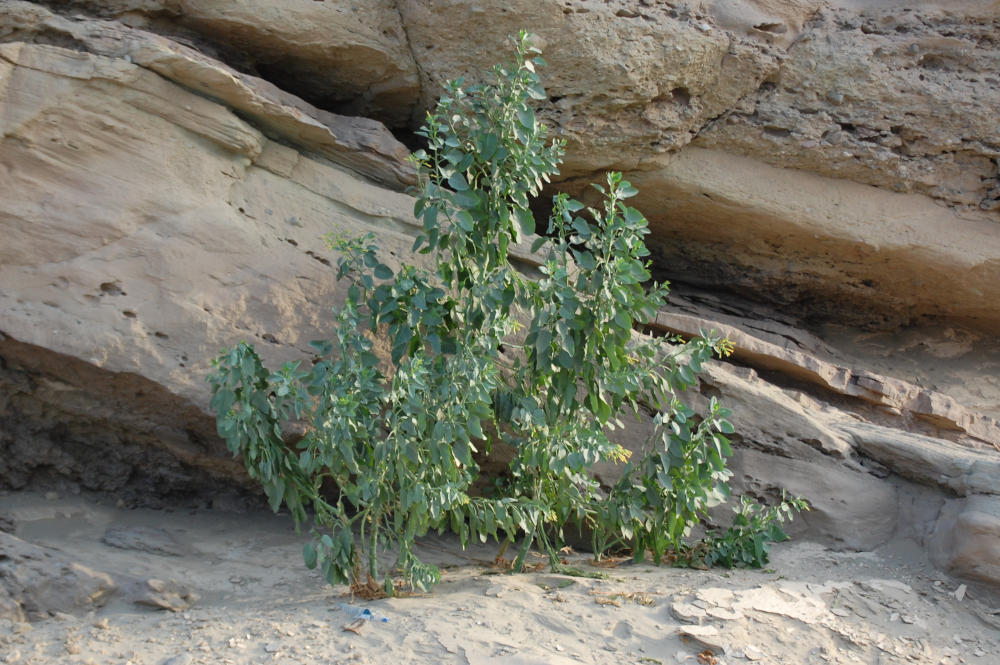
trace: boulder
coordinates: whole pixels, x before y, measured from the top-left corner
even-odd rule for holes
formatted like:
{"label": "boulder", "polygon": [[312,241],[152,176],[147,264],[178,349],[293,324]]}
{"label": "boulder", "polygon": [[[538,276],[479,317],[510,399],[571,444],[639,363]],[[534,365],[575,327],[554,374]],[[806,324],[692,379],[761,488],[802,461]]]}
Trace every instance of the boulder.
{"label": "boulder", "polygon": [[54,550],[30,544],[10,534],[0,531],[0,619],[20,620],[45,618],[58,612],[70,613],[90,610],[103,604],[117,588],[110,576],[76,563]]}
{"label": "boulder", "polygon": [[1000,581],[1000,498],[996,494],[986,495],[973,495],[947,502],[940,514],[929,540],[929,551],[935,565],[961,576],[996,584]]}

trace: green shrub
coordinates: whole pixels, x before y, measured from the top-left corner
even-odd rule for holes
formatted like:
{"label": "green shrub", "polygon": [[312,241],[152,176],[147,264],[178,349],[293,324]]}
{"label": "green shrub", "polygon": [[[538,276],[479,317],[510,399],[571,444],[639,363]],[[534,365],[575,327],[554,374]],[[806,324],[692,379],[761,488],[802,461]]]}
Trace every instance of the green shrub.
{"label": "green shrub", "polygon": [[[536,231],[529,203],[561,163],[563,142],[549,140],[530,103],[546,97],[534,69],[544,63],[522,32],[512,65],[494,67],[490,83],[468,87],[452,81],[420,132],[429,146],[413,156],[421,177],[414,211],[423,228],[412,249],[429,256],[432,271],[405,265],[396,272],[380,262],[373,237],[330,239],[341,256],[337,278],[352,280],[330,341],[315,343],[318,359],[311,367],[292,362],[272,373],[244,343],[219,357],[211,380],[220,434],[262,485],[276,511],[284,502],[299,525],[308,523],[307,508],[313,513],[313,538],[303,549],[307,566],[319,566],[328,581],[390,593],[401,583],[424,590],[439,579],[439,570],[416,557],[413,542],[431,529],[451,528],[466,546],[472,539],[502,541],[502,547],[525,535],[513,566],[520,569],[532,544],[545,551],[557,570],[564,527],[586,528],[592,533],[596,553],[624,544],[640,556],[650,550],[657,562],[665,551],[677,548],[708,506],[727,497],[728,412],[714,400],[699,417],[678,398],[714,351],[728,353],[727,342],[711,335],[686,342],[636,335],[632,329],[653,319],[665,300],[666,285],[648,287],[647,220],[625,202],[638,192],[617,173],[598,189],[604,202],[594,210],[564,195],[556,196],[546,234],[533,245],[545,258],[540,280],[529,280],[511,266],[510,247]],[[631,454],[608,436],[620,430],[625,413],[654,412],[655,433]],[[506,474],[477,495],[470,491],[480,474],[476,458],[498,444],[509,447],[514,457]],[[623,474],[615,486],[601,487],[588,470],[602,459],[620,462]],[[390,341],[392,371],[384,372],[372,347],[375,335]],[[288,424],[297,425],[302,438],[288,445],[282,434]],[[383,570],[378,554],[395,551],[396,564]]]}
{"label": "green shrub", "polygon": [[807,502],[798,497],[788,498],[783,494],[780,503],[774,506],[762,506],[746,495],[740,496],[740,504],[734,508],[735,512],[733,524],[724,533],[710,532],[703,542],[704,564],[708,566],[718,565],[729,568],[738,567],[760,568],[768,563],[770,544],[789,540],[781,526],[786,519],[791,520],[795,512],[809,509]]}

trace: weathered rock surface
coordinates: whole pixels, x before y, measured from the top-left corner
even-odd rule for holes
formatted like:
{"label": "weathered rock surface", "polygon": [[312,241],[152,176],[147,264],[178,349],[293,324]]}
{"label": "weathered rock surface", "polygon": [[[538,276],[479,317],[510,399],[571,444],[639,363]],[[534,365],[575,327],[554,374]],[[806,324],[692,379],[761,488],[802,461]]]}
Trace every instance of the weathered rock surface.
{"label": "weathered rock surface", "polygon": [[183,556],[190,553],[192,549],[189,545],[180,542],[169,532],[159,527],[115,525],[111,525],[105,532],[101,539],[102,544],[121,549],[132,550],[163,556]]}
{"label": "weathered rock surface", "polygon": [[[759,371],[777,372],[788,379],[808,384],[879,407],[883,411],[909,423],[906,427],[913,428],[914,419],[922,421],[924,431],[947,437],[973,449],[990,446],[1000,451],[1000,423],[997,419],[971,409],[950,396],[900,378],[886,376],[869,370],[852,368],[837,350],[813,335],[774,320],[738,318],[728,314],[707,311],[684,299],[673,297],[671,302],[676,308],[661,311],[650,325],[654,329],[687,336],[697,336],[702,329],[715,329],[733,342],[735,359]],[[984,387],[989,385],[989,376],[973,379]],[[947,355],[964,355],[965,350],[959,347],[959,352],[945,351]],[[979,361],[985,365],[989,361],[985,358]]]}
{"label": "weathered rock surface", "polygon": [[929,552],[936,565],[963,576],[995,583],[1000,577],[1000,498],[995,493],[988,495],[975,495],[948,501],[945,505],[929,539]]}
{"label": "weathered rock surface", "polygon": [[845,422],[839,427],[852,437],[859,452],[877,461],[884,463],[902,476],[927,484],[936,484],[948,489],[961,496],[972,494],[1000,494],[1000,484],[996,483],[1000,475],[1000,457],[971,451],[950,442],[883,427],[869,423],[855,423]]}
{"label": "weathered rock surface", "polygon": [[444,80],[491,65],[505,35],[527,25],[539,35],[550,65],[544,74],[550,99],[541,115],[569,144],[562,188],[583,195],[596,170],[623,169],[641,192],[635,203],[650,219],[658,266],[669,279],[733,290],[811,317],[893,326],[936,316],[970,319],[989,330],[1000,326],[1000,246],[997,208],[1000,87],[991,82],[1000,62],[1000,16],[991,2],[924,4],[919,8],[832,2],[720,2],[660,4],[622,1],[565,4],[554,2],[490,3],[443,0],[431,3],[401,2],[401,15],[423,78],[424,107]]}
{"label": "weathered rock surface", "polygon": [[45,617],[57,612],[70,613],[95,607],[106,601],[116,587],[110,576],[73,562],[54,550],[30,544],[10,534],[0,531],[0,619],[20,621]]}
{"label": "weathered rock surface", "polygon": [[118,19],[121,23],[174,36],[260,74],[263,78],[282,81],[282,88],[320,105],[353,114],[374,116],[397,125],[407,122],[418,96],[419,78],[394,1],[390,0],[366,0],[363,4],[346,0],[258,0],[236,3],[225,0],[67,0],[47,3],[57,9],[88,12],[104,17]]}
{"label": "weathered rock surface", "polygon": [[[551,66],[544,72],[550,96],[540,113],[570,145],[562,187],[579,192],[592,170],[624,168],[642,193],[636,204],[650,217],[659,271],[695,286],[750,293],[751,305],[718,298],[707,309],[677,301],[650,325],[659,331],[692,334],[702,327],[722,329],[736,344],[735,364],[711,363],[695,401],[721,396],[735,412],[734,487],[769,498],[784,490],[807,497],[814,507],[792,530],[846,548],[874,548],[902,530],[924,540],[942,567],[998,582],[996,510],[1000,351],[1000,213],[989,203],[996,164],[996,86],[985,85],[996,56],[994,8],[973,2],[918,12],[841,8],[817,1],[700,3],[695,8],[640,2],[380,2],[365,14],[347,2],[214,3],[112,0],[48,3],[0,2],[0,409],[0,482],[5,488],[71,486],[114,493],[132,503],[198,495],[223,483],[249,484],[216,435],[204,379],[218,350],[244,339],[254,342],[269,365],[305,357],[307,341],[325,336],[327,309],[341,298],[322,237],[326,232],[376,233],[387,265],[412,260],[412,199],[399,192],[414,180],[404,147],[377,121],[332,114],[290,94],[404,125],[432,100],[440,81],[493,64],[504,36],[526,25],[537,32]],[[844,347],[800,331],[800,318],[880,327],[870,338],[897,350],[871,365],[855,334]],[[941,342],[893,326],[930,316],[944,322]],[[776,319],[753,311],[759,299],[785,307]],[[930,94],[963,100],[937,114]],[[907,506],[917,487],[927,488],[919,511]],[[918,346],[952,372],[923,363]],[[910,36],[927,60],[910,62]],[[919,528],[902,523],[918,514]]]}
{"label": "weathered rock surface", "polygon": [[[447,78],[478,73],[495,62],[507,35],[527,26],[537,34],[551,64],[544,75],[551,99],[541,105],[541,116],[570,144],[563,177],[584,176],[610,168],[624,170],[643,185],[637,203],[651,219],[660,270],[672,279],[732,290],[816,319],[894,326],[937,316],[967,318],[986,330],[1000,325],[996,284],[1000,281],[998,145],[996,114],[1000,98],[995,79],[1000,53],[995,38],[1000,22],[994,2],[981,1],[905,4],[820,0],[654,3],[632,0],[478,2],[459,0],[377,2],[360,11],[352,3],[258,0],[241,4],[148,0],[81,0],[47,3],[58,10],[85,11],[187,41],[324,106],[371,114],[394,125],[416,126]],[[80,39],[79,32],[48,20],[35,37],[54,42]],[[169,77],[178,77],[172,65],[138,60]],[[578,193],[585,189],[583,180],[560,185]],[[227,89],[223,76],[202,89]]]}
{"label": "weathered rock surface", "polygon": [[[13,42],[68,43],[78,45],[95,54],[138,65],[160,75],[196,95],[205,96],[224,104],[232,111],[250,121],[263,133],[275,136],[391,187],[400,188],[414,182],[413,170],[404,162],[408,152],[379,122],[363,118],[338,115],[317,108],[262,79],[242,73],[189,47],[146,31],[107,21],[67,19],[27,2],[9,2],[0,25],[0,40]],[[222,146],[251,154],[261,149],[255,140],[218,137],[208,132],[208,139],[219,139]],[[168,89],[161,85],[157,88],[156,79],[145,74],[133,87],[155,97],[157,93]],[[133,92],[128,102],[142,109],[155,111],[156,103]],[[203,124],[196,111],[180,106],[174,112],[184,125],[182,107],[191,125]],[[125,66],[121,71],[138,73],[143,70]],[[95,72],[93,78],[113,77],[108,73]]]}
{"label": "weathered rock surface", "polygon": [[[392,149],[381,153],[377,143],[348,140],[358,121],[327,125],[268,96],[269,88],[233,84],[232,108],[187,91],[202,82],[214,88],[225,67],[204,67],[203,56],[179,47],[176,58],[162,48],[162,38],[130,30],[132,52],[168,57],[183,83],[173,83],[125,58],[83,53],[49,45],[17,43],[0,44],[3,136],[0,159],[5,244],[0,249],[2,332],[4,442],[18,453],[2,460],[7,481],[19,487],[37,473],[75,477],[90,489],[119,490],[130,484],[135,467],[157,469],[147,481],[153,493],[189,490],[205,480],[191,468],[238,478],[244,474],[223,453],[204,408],[211,357],[241,337],[263,343],[265,357],[287,359],[311,339],[321,337],[325,318],[317,303],[336,301],[323,235],[337,229],[353,233],[383,219],[385,250],[401,255],[411,241],[399,233],[412,206],[409,199],[352,173],[350,167],[394,181],[407,170],[397,158],[402,149],[382,128],[373,134]],[[289,123],[289,142],[328,136],[344,159],[316,143],[318,157],[311,157],[273,141],[243,118],[254,119],[254,107],[282,117],[266,127],[272,133]]]}
{"label": "weathered rock surface", "polygon": [[[930,317],[972,320],[992,331],[1000,321],[1000,298],[992,297],[1000,283],[1000,229],[996,212],[950,210],[926,195],[904,194],[796,170],[773,167],[750,158],[692,146],[673,158],[662,158],[661,168],[631,174],[631,181],[641,192],[635,204],[648,212],[653,233],[650,243],[666,275],[700,286],[732,289],[753,299],[776,303],[814,319],[866,324],[875,328],[896,327]],[[582,184],[574,190],[586,193]]]}
{"label": "weathered rock surface", "polygon": [[[488,69],[507,48],[506,36],[526,28],[538,35],[548,67],[544,70],[545,86],[550,97],[541,114],[556,134],[570,142],[563,175],[586,174],[611,168],[626,170],[640,168],[649,157],[683,147],[712,119],[728,111],[777,71],[778,59],[753,40],[714,29],[668,5],[588,1],[569,4],[552,0],[522,0],[484,3],[467,0],[438,0],[429,3],[404,0],[398,5],[423,78],[423,107],[438,95],[443,81]],[[472,44],[468,38],[469,33],[479,35]],[[444,15],[458,20],[441,21]]]}
{"label": "weathered rock surface", "polygon": [[130,602],[142,606],[174,612],[181,612],[188,609],[200,600],[200,596],[186,587],[172,580],[168,581],[152,578],[144,579],[130,578],[122,582],[122,593]]}
{"label": "weathered rock surface", "polygon": [[714,123],[700,134],[693,144],[750,156],[777,167],[792,168],[903,192],[919,192],[958,206],[995,210],[1000,208],[996,158],[1000,155],[1000,136],[995,113],[1000,99],[1000,41],[1000,15],[994,2],[922,4],[915,6],[862,3],[849,7],[827,7],[817,12],[786,49],[779,73],[768,84],[753,92],[725,122]]}

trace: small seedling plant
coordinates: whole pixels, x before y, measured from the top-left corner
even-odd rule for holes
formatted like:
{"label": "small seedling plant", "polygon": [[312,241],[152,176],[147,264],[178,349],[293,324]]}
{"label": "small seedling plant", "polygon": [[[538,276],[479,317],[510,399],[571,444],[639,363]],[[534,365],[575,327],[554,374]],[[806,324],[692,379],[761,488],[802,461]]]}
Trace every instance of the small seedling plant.
{"label": "small seedling plant", "polygon": [[[336,278],[350,281],[345,304],[336,311],[331,339],[316,343],[314,364],[288,363],[276,371],[265,369],[253,347],[243,343],[219,356],[211,381],[219,433],[263,487],[275,511],[285,504],[298,525],[308,525],[312,535],[303,552],[306,566],[319,568],[330,584],[349,583],[357,590],[426,589],[439,580],[440,571],[418,558],[414,542],[430,530],[452,529],[465,547],[473,540],[497,540],[503,549],[521,539],[511,566],[521,570],[530,547],[544,551],[554,569],[565,570],[558,555],[566,528],[591,532],[596,554],[625,545],[639,556],[676,550],[709,506],[728,497],[729,413],[715,399],[698,415],[680,399],[712,353],[730,353],[728,342],[710,334],[687,341],[638,335],[633,329],[654,319],[668,287],[650,282],[647,219],[627,202],[638,191],[617,172],[595,187],[601,202],[591,208],[565,195],[556,196],[545,230],[531,248],[543,258],[536,278],[528,279],[511,264],[511,248],[536,233],[536,221],[529,204],[561,164],[565,144],[550,140],[532,105],[546,97],[535,69],[545,64],[524,32],[515,41],[515,61],[494,68],[486,83],[468,86],[453,80],[419,132],[428,145],[412,157],[419,173],[414,212],[422,227],[412,250],[428,256],[428,269],[405,264],[395,271],[380,261],[374,236],[329,239],[340,256]],[[655,427],[650,437],[627,450],[615,440],[626,417],[651,416]],[[502,445],[512,460],[502,476],[481,483],[479,460]],[[589,470],[602,460],[620,464],[620,481],[602,487]],[[373,339],[389,341],[389,358],[376,356]],[[385,552],[395,553],[395,564],[381,566]]]}
{"label": "small seedling plant", "polygon": [[739,503],[734,509],[735,513],[732,525],[723,532],[710,532],[704,540],[700,549],[705,552],[703,562],[707,566],[761,568],[769,562],[770,544],[782,542],[790,539],[781,526],[787,520],[791,520],[796,512],[809,510],[807,502],[799,497],[787,497],[783,492],[781,501],[774,506],[764,506],[745,494],[741,496]]}

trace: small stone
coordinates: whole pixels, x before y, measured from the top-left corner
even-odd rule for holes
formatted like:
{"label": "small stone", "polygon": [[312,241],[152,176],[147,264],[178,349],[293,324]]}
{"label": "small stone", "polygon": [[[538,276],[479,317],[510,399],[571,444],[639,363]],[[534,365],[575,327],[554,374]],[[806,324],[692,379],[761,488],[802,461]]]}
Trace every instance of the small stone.
{"label": "small stone", "polygon": [[846,608],[842,607],[835,607],[830,609],[831,613],[839,617],[847,617],[851,615],[851,611]]}
{"label": "small stone", "polygon": [[13,517],[6,515],[0,514],[0,531],[1,531],[13,534],[16,530],[16,521]]}
{"label": "small stone", "polygon": [[682,650],[675,652],[675,658],[678,663],[682,663],[694,657],[691,653]]}
{"label": "small stone", "polygon": [[708,615],[716,619],[727,621],[737,620],[743,617],[743,615],[740,611],[722,607],[711,607],[706,610]]}
{"label": "small stone", "polygon": [[200,599],[199,595],[181,586],[175,582],[152,578],[145,580],[135,579],[125,587],[125,593],[136,604],[177,612],[181,612],[188,609]]}
{"label": "small stone", "polygon": [[953,636],[953,642],[958,645],[962,644],[962,639],[960,635],[956,634],[954,635]]}
{"label": "small stone", "polygon": [[900,614],[897,612],[892,612],[889,617],[889,621],[891,622],[895,622],[900,620]]}
{"label": "small stone", "polygon": [[697,591],[696,596],[699,600],[716,605],[725,606],[731,605],[735,599],[735,595],[732,590],[720,588],[705,588]]}
{"label": "small stone", "polygon": [[51,491],[45,493],[45,499],[50,501],[59,500],[60,496],[58,492]]}
{"label": "small stone", "polygon": [[707,615],[706,611],[690,603],[682,602],[676,602],[671,605],[671,613],[679,620],[688,623],[700,623]]}
{"label": "small stone", "polygon": [[962,584],[954,591],[954,596],[956,600],[960,602],[964,599],[967,589],[967,584]]}
{"label": "small stone", "polygon": [[564,648],[560,645],[556,644],[554,647],[556,651],[560,652],[564,651]]}
{"label": "small stone", "polygon": [[267,643],[264,648],[265,652],[270,653],[276,653],[280,651],[281,645],[277,643]]}
{"label": "small stone", "polygon": [[682,639],[687,639],[696,643],[704,648],[708,648],[718,655],[725,654],[727,651],[726,647],[721,638],[718,629],[713,626],[692,625],[679,628],[678,633]]}
{"label": "small stone", "polygon": [[494,584],[490,586],[484,591],[484,595],[491,597],[501,598],[503,595],[503,586]]}
{"label": "small stone", "polygon": [[764,657],[764,653],[759,649],[751,645],[747,645],[744,649],[744,655],[748,660],[755,661],[762,659]]}

